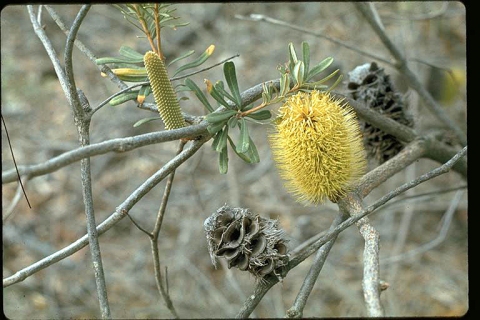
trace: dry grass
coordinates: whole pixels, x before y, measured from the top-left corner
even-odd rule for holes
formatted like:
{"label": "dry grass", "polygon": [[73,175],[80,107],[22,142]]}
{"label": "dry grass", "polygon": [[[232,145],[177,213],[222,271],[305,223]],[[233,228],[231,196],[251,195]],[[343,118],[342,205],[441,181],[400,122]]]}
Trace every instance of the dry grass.
{"label": "dry grass", "polygon": [[[285,191],[272,162],[267,141],[268,125],[256,125],[251,128],[262,160],[258,165],[248,165],[232,155],[228,175],[219,175],[215,151],[207,145],[177,170],[174,185],[160,237],[161,262],[168,270],[170,293],[181,318],[234,317],[254,286],[254,278],[237,270],[214,269],[210,261],[203,229],[203,220],[223,204],[248,207],[264,216],[278,217],[295,245],[328,228],[337,211],[333,204],[312,207],[297,203]],[[178,15],[191,24],[187,27],[164,33],[165,56],[170,59],[192,48],[201,53],[211,44],[217,45],[211,62],[239,53],[240,57],[235,59],[241,90],[278,76],[276,66],[287,61],[287,44],[292,41],[297,48],[304,39],[310,43],[313,63],[331,55],[344,74],[370,59],[329,42],[278,26],[235,19],[234,14],[261,13],[317,31],[388,58],[388,53],[350,3],[178,4]],[[21,164],[39,163],[77,146],[77,138],[70,111],[43,47],[33,32],[25,7],[10,6],[4,9],[1,16],[2,88],[2,113],[7,125],[17,161]],[[387,316],[460,316],[468,310],[467,201],[465,192],[444,241],[431,250],[397,263],[381,265],[381,276],[391,287],[381,295]],[[27,192],[33,209],[22,200],[11,219],[3,225],[3,273],[5,277],[63,247],[85,234],[85,228],[78,163],[27,182]],[[40,272],[20,283],[4,289],[4,312],[10,318],[96,318],[99,313],[90,255],[86,247],[67,259]],[[99,239],[113,318],[170,318],[156,288],[148,238],[126,218]],[[447,68],[465,69],[465,10],[459,2],[450,2],[445,9],[441,2],[422,3],[388,2],[377,6],[388,33],[409,58],[416,58]],[[305,317],[366,316],[361,289],[363,243],[357,229],[351,227],[339,235],[305,310]],[[103,221],[134,189],[174,155],[176,142],[145,147],[123,154],[112,153],[91,159],[96,221]],[[435,238],[454,193],[446,193],[389,206],[372,215],[370,219],[381,235],[381,259],[414,249]],[[121,45],[128,45],[145,52],[149,47],[112,7],[94,4],[79,32],[79,38],[99,56],[114,56]],[[133,129],[134,122],[151,115],[131,104],[104,107],[93,119],[91,131],[92,143],[158,130],[159,121]],[[255,311],[256,317],[282,317],[291,305],[309,267],[309,259],[291,272],[285,280],[270,291]],[[95,106],[117,90],[79,51],[74,56],[76,83]],[[390,190],[439,165],[429,160],[420,160],[376,189],[365,201],[371,202]],[[165,185],[161,183],[129,212],[143,226],[152,227]],[[413,195],[465,184],[457,174],[449,173],[409,191]],[[437,123],[411,92],[411,104],[421,133]],[[465,88],[461,87],[460,92],[446,108],[460,124],[466,125]],[[42,21],[61,58],[65,37],[45,12]],[[201,105],[192,97],[181,105],[185,112],[196,115],[204,114]],[[9,205],[17,186],[11,182],[2,186],[3,209]],[[200,85],[205,77],[214,81],[224,78],[220,67],[192,78]],[[80,6],[54,6],[69,24]],[[4,170],[13,166],[2,129],[2,166]],[[424,64],[412,62],[414,71],[427,82],[430,67]],[[442,9],[446,11],[438,18],[417,20],[411,19]],[[385,67],[400,89],[406,88],[391,68]],[[400,226],[408,216],[407,233],[400,234]],[[406,242],[398,248],[398,240],[403,234]]]}

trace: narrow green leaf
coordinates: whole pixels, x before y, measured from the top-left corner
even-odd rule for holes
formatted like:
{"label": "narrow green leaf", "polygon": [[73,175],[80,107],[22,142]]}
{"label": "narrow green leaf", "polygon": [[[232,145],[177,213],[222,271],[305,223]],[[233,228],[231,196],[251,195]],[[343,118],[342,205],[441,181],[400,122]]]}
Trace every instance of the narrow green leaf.
{"label": "narrow green leaf", "polygon": [[302,42],[302,53],[304,65],[304,72],[307,76],[309,71],[310,55],[310,50],[309,45],[306,41]]}
{"label": "narrow green leaf", "polygon": [[143,104],[143,103],[145,99],[151,92],[151,86],[149,85],[145,85],[140,87],[137,97],[137,99],[136,99],[139,104]]}
{"label": "narrow green leaf", "polygon": [[[116,64],[123,64],[140,63],[136,61],[138,60],[134,60],[126,58],[107,57],[103,57],[95,60],[96,64],[99,65],[115,63]],[[141,62],[144,60],[140,61]]]}
{"label": "narrow green leaf", "polygon": [[271,112],[268,110],[260,110],[260,111],[252,113],[247,115],[247,117],[251,118],[255,120],[266,120],[271,118]]}
{"label": "narrow green leaf", "polygon": [[111,99],[109,103],[110,105],[115,106],[121,104],[130,100],[136,100],[139,90],[135,90],[133,91],[125,92]]}
{"label": "narrow green leaf", "polygon": [[238,118],[234,116],[230,118],[227,123],[230,128],[233,129],[238,123]]}
{"label": "narrow green leaf", "polygon": [[249,144],[249,140],[250,142],[248,131],[248,127],[244,118],[239,119],[240,129],[240,138],[239,143],[237,146],[237,151],[240,153],[244,153],[248,150]]}
{"label": "narrow green leaf", "polygon": [[283,74],[280,80],[280,96],[286,96],[288,92],[290,89],[290,78],[288,74]]}
{"label": "narrow green leaf", "polygon": [[227,120],[224,121],[212,124],[210,124],[207,128],[208,132],[213,135],[214,134],[221,130],[226,124],[227,122]]}
{"label": "narrow green leaf", "polygon": [[205,116],[205,118],[208,122],[213,124],[221,122],[226,121],[231,117],[237,113],[236,111],[232,110],[223,110],[225,111],[214,112],[209,114]]}
{"label": "narrow green leaf", "polygon": [[143,59],[144,55],[127,46],[121,46],[119,50],[119,54],[122,56],[131,60],[137,61],[139,61],[134,63],[139,63],[143,62]]}
{"label": "narrow green leaf", "polygon": [[238,85],[236,74],[235,66],[233,62],[229,61],[224,64],[224,73],[227,84],[235,99],[233,101],[237,104],[240,108],[242,104],[242,100]]}
{"label": "narrow green leaf", "polygon": [[250,137],[249,143],[249,147],[246,153],[252,164],[253,163],[258,163],[260,162],[260,158],[258,152],[258,151],[252,139]]}
{"label": "narrow green leaf", "polygon": [[157,120],[161,120],[161,118],[159,117],[148,117],[150,118],[145,118],[138,121],[133,125],[133,127],[137,127],[146,123]]}
{"label": "narrow green leaf", "polygon": [[195,60],[180,67],[176,70],[173,76],[175,76],[179,73],[185,70],[196,67],[204,63],[213,53],[215,46],[211,45],[196,59]]}
{"label": "narrow green leaf", "polygon": [[324,83],[329,80],[336,75],[339,71],[339,69],[337,69],[329,75],[324,78],[323,78],[320,80],[315,82],[309,83],[308,84],[309,87],[314,86],[318,86]]}
{"label": "narrow green leaf", "polygon": [[269,88],[266,83],[262,83],[262,100],[264,103],[268,103],[271,99],[271,92]]}
{"label": "narrow green leaf", "polygon": [[220,131],[216,133],[213,140],[212,145],[212,149],[215,150],[216,150],[217,147],[220,139],[221,135],[222,132]]}
{"label": "narrow green leaf", "polygon": [[289,62],[290,62],[288,66],[290,70],[290,74],[291,73],[293,72],[293,68],[297,63],[298,60],[297,55],[295,52],[295,47],[292,45],[294,44],[290,42],[288,45]]}
{"label": "narrow green leaf", "polygon": [[177,62],[188,57],[194,53],[195,53],[195,50],[191,50],[174,59],[170,62],[169,62],[167,66],[169,66],[175,63],[176,62]]}
{"label": "narrow green leaf", "polygon": [[300,60],[295,64],[293,72],[293,76],[295,80],[298,85],[302,85],[304,81],[304,65],[303,61]]}
{"label": "narrow green leaf", "polygon": [[199,100],[205,107],[209,112],[214,112],[214,110],[213,108],[208,101],[208,99],[206,97],[197,85],[189,78],[186,78],[184,82],[186,86],[190,88],[194,93]]}
{"label": "narrow green leaf", "polygon": [[223,148],[219,154],[219,172],[222,174],[226,174],[228,170],[228,152],[226,146],[224,149]]}
{"label": "narrow green leaf", "polygon": [[307,77],[306,78],[307,82],[309,80],[319,73],[323,71],[330,66],[333,62],[334,61],[333,58],[329,57],[328,57],[322,61],[310,70]]}
{"label": "narrow green leaf", "polygon": [[[217,81],[214,86],[214,87],[222,96],[227,98],[228,99],[234,104],[236,105],[235,100],[235,98],[228,92],[225,89],[222,81]],[[226,100],[225,101],[228,103]]]}
{"label": "narrow green leaf", "polygon": [[343,75],[341,74],[340,74],[336,81],[332,85],[328,90],[328,92],[332,91],[341,81],[343,79]]}
{"label": "narrow green leaf", "polygon": [[228,140],[232,148],[236,154],[238,156],[244,161],[248,163],[252,163],[252,161],[246,154],[240,153],[236,151],[236,147],[233,141],[229,136],[228,139]]}
{"label": "narrow green leaf", "polygon": [[215,86],[210,86],[212,87],[207,88],[207,90],[212,97],[220,104],[226,107],[227,108],[232,109],[231,105],[227,103],[223,97],[223,95],[217,90]]}
{"label": "narrow green leaf", "polygon": [[252,103],[248,105],[247,105],[242,108],[242,111],[247,111],[253,108],[254,106],[254,104]]}
{"label": "narrow green leaf", "polygon": [[221,152],[224,148],[225,150],[227,145],[228,129],[228,126],[225,126],[223,130],[219,133],[220,135],[219,139],[218,144],[215,149],[217,152]]}

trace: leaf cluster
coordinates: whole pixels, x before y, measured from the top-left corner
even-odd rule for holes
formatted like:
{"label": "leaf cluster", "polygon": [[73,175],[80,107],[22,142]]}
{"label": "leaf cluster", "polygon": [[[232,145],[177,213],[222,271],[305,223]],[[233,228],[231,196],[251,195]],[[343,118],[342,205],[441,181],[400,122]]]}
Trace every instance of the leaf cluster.
{"label": "leaf cluster", "polygon": [[[210,113],[204,118],[210,123],[207,129],[213,136],[212,148],[218,152],[219,170],[222,174],[228,172],[228,144],[241,159],[248,163],[258,163],[260,160],[257,149],[249,133],[247,120],[254,121],[266,120],[271,118],[271,113],[267,110],[262,110],[248,115],[246,118],[243,113],[251,109],[254,105],[244,105],[242,99],[239,88],[234,62],[226,62],[223,67],[223,70],[228,89],[226,89],[223,81],[218,81],[213,85],[210,80],[205,79],[205,83],[209,94],[219,105],[225,107],[216,111],[202,91],[192,80],[187,78],[184,83],[197,97],[200,101]],[[239,131],[239,138],[236,144],[229,134],[236,127]]]}
{"label": "leaf cluster", "polygon": [[291,95],[299,91],[305,92],[309,92],[313,90],[330,91],[339,84],[342,78],[341,74],[330,87],[325,83],[339,73],[338,69],[326,76],[318,80],[314,80],[314,78],[329,67],[335,61],[329,56],[311,68],[310,67],[310,48],[307,42],[302,42],[302,54],[300,59],[296,52],[293,44],[289,43],[288,47],[289,55],[289,62],[284,66],[280,66],[276,69],[281,73],[279,90],[271,84],[263,84],[262,105],[268,105],[281,102]]}
{"label": "leaf cluster", "polygon": [[[142,104],[151,93],[151,88],[145,67],[143,63],[143,57],[144,55],[127,46],[122,46],[119,50],[120,57],[103,57],[96,60],[97,65],[109,64],[114,74],[121,80],[126,82],[143,83],[140,87],[140,89],[127,91],[112,98],[108,104],[115,106],[119,105],[131,100],[136,100],[137,104]],[[174,72],[174,76],[186,70],[202,65],[213,53],[215,48],[212,44],[201,54],[191,61],[179,66]],[[167,67],[179,62],[193,55],[195,51],[191,50],[168,62]],[[176,92],[182,91],[182,85],[176,87]],[[146,123],[143,118],[141,123]]]}
{"label": "leaf cluster", "polygon": [[126,20],[135,27],[139,29],[143,33],[146,29],[152,37],[156,37],[157,33],[156,23],[157,25],[157,18],[161,28],[166,27],[174,29],[188,25],[188,22],[176,22],[180,18],[172,14],[177,10],[169,4],[148,4],[115,4],[113,6],[120,10]]}

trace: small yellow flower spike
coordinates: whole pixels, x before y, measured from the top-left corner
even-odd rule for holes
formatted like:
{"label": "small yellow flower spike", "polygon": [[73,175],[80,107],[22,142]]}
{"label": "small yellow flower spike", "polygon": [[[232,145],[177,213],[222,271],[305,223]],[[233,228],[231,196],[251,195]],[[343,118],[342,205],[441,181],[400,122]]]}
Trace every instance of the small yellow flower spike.
{"label": "small yellow flower spike", "polygon": [[177,129],[185,126],[185,122],[181,112],[180,106],[173,88],[169,79],[165,65],[162,59],[158,55],[158,54],[152,51],[148,51],[144,57],[144,62],[152,91],[159,113],[165,125],[166,130]]}
{"label": "small yellow flower spike", "polygon": [[366,161],[360,128],[353,110],[349,105],[342,105],[341,100],[334,100],[329,94],[314,90],[309,93],[300,92],[288,98],[283,106],[279,108],[279,117],[275,125],[277,131],[269,135],[273,155],[282,178],[286,180],[285,186],[287,190],[295,195],[298,201],[308,201],[314,204],[323,203],[327,198],[334,202],[352,188],[354,182],[361,177],[366,168]]}

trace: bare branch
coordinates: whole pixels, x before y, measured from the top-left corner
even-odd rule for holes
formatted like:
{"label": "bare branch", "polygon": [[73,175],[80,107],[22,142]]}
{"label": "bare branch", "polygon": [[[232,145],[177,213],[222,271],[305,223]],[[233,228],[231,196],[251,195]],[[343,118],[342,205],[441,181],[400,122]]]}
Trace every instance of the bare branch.
{"label": "bare branch", "polygon": [[457,191],[452,200],[442,219],[443,221],[440,231],[436,238],[431,241],[420,246],[407,252],[392,256],[381,260],[381,264],[384,265],[398,262],[399,261],[405,261],[405,260],[421,254],[434,248],[440,244],[445,240],[455,212],[457,208],[463,194],[463,190],[459,190],[461,191]]}
{"label": "bare branch", "polygon": [[[380,317],[384,315],[383,309],[380,302],[380,290],[379,267],[379,234],[369,222],[368,217],[364,217],[357,221],[356,224],[365,242],[363,262],[364,270],[362,283],[364,298],[368,314],[372,317]],[[353,193],[339,201],[339,207],[343,212],[348,213],[353,217],[358,215],[365,211],[365,207],[361,197]]]}
{"label": "bare branch", "polygon": [[66,42],[64,55],[66,80],[67,90],[65,93],[70,104],[73,110],[76,120],[82,120],[86,114],[83,111],[79,96],[78,95],[73,72],[73,48],[75,39],[82,22],[85,17],[90,9],[91,5],[83,5],[77,15],[68,34]]}
{"label": "bare branch", "polygon": [[[318,250],[312,265],[298,293],[293,305],[287,312],[286,317],[289,318],[303,318],[303,311],[309,296],[322,269],[325,261],[336,239],[338,234],[329,241]],[[330,229],[334,228],[346,219],[347,215],[340,213],[334,221]]]}
{"label": "bare branch", "polygon": [[408,81],[409,86],[416,91],[423,100],[430,111],[451,130],[452,130],[464,146],[467,144],[466,135],[446,113],[443,108],[439,105],[421,83],[417,76],[409,69],[406,59],[397,47],[391,40],[379,24],[368,4],[358,2],[354,4],[364,17],[381,40],[386,48],[388,49],[396,61],[395,66],[397,69]]}
{"label": "bare branch", "polygon": [[336,44],[358,53],[389,65],[393,65],[392,62],[384,58],[370,53],[366,51],[361,50],[354,46],[333,38],[317,32],[314,32],[308,29],[292,24],[279,20],[260,14],[252,14],[249,16],[235,15],[235,18],[243,20],[260,21],[282,26],[289,28],[293,30],[299,31],[303,34],[307,34],[312,35],[316,37],[325,39]]}
{"label": "bare branch", "polygon": [[[29,166],[19,166],[18,168],[20,175],[27,175],[33,177],[56,171],[56,170],[87,157],[104,154],[112,151],[121,152],[129,151],[143,146],[186,138],[192,138],[207,133],[208,121],[203,121],[198,124],[178,129],[154,132],[125,138],[117,138],[86,146],[64,153],[43,163]],[[2,183],[6,183],[15,181],[16,177],[15,169],[12,169],[2,174]]]}
{"label": "bare branch", "polygon": [[[125,200],[116,208],[115,212],[110,215],[105,221],[98,225],[96,229],[99,235],[104,233],[125,217],[129,210],[170,173],[198,151],[203,144],[211,138],[210,136],[205,136],[200,139],[195,141],[185,150],[166,164],[140,186]],[[66,247],[35,263],[17,272],[13,275],[3,279],[3,286],[6,287],[22,281],[39,271],[57,262],[62,260],[80,250],[88,244],[88,235],[84,236]]]}
{"label": "bare branch", "polygon": [[19,202],[22,197],[22,195],[25,195],[25,189],[29,178],[30,177],[26,176],[23,179],[24,183],[22,185],[22,181],[20,176],[18,186],[17,188],[14,196],[11,202],[7,208],[3,211],[2,216],[2,223],[5,225],[9,218],[13,217],[14,210],[16,206]]}
{"label": "bare branch", "polygon": [[[168,291],[167,283],[164,287],[162,280],[161,268],[159,251],[158,244],[159,235],[165,213],[175,174],[175,170],[172,170],[167,180],[161,204],[158,212],[156,221],[150,239],[152,254],[153,261],[155,273],[155,277],[157,288],[159,292],[163,298],[167,307],[175,318],[179,318]],[[185,145],[186,141],[181,140],[176,154],[180,154],[183,149]],[[166,277],[164,281],[167,281]]]}
{"label": "bare branch", "polygon": [[391,177],[405,168],[425,155],[426,151],[425,143],[425,139],[417,139],[404,147],[397,155],[370,171],[361,178],[358,183],[357,191],[362,197],[366,197],[369,193]]}
{"label": "bare branch", "polygon": [[50,40],[43,29],[39,24],[37,19],[36,19],[34,11],[32,5],[28,5],[27,8],[33,28],[38,38],[39,38],[43,45],[53,65],[55,71],[58,78],[63,91],[64,91],[66,95],[69,91],[67,84],[67,78],[64,70],[60,63],[59,58],[58,60],[57,54]]}

